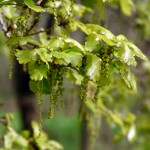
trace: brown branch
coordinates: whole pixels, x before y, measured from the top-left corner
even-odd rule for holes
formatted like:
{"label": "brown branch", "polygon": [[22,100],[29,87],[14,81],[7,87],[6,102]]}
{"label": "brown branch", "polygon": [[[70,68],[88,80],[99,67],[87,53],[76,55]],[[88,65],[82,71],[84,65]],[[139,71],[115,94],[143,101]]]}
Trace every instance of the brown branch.
{"label": "brown branch", "polygon": [[31,36],[44,32],[49,32],[53,29],[51,28],[43,30],[42,30],[29,34],[28,34],[24,36]]}

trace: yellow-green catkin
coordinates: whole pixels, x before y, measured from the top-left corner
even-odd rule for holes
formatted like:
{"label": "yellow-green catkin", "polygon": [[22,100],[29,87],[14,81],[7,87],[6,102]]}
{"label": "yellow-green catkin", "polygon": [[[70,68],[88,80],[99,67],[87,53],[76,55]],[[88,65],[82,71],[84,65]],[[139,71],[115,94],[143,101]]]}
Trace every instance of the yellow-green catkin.
{"label": "yellow-green catkin", "polygon": [[56,4],[56,0],[52,0],[53,4],[53,10],[54,18],[55,22],[54,27],[57,27],[58,26],[58,22],[57,11]]}
{"label": "yellow-green catkin", "polygon": [[53,118],[54,114],[54,102],[55,104],[53,93],[51,93],[50,96],[50,102],[49,111],[48,118],[51,119]]}
{"label": "yellow-green catkin", "polygon": [[37,94],[36,92],[37,99],[39,110],[39,132],[41,136],[42,130],[42,105],[41,92],[40,82],[38,82],[37,89]]}
{"label": "yellow-green catkin", "polygon": [[16,53],[15,49],[10,49],[9,56],[9,79],[12,79],[13,69],[14,61],[15,51]]}
{"label": "yellow-green catkin", "polygon": [[49,79],[47,80],[49,80],[50,90],[50,103],[48,117],[50,119],[52,119],[54,115],[54,106],[55,106],[57,102],[56,97],[57,97],[55,89],[56,79],[57,70],[55,71],[53,70],[53,66],[50,67],[52,67],[50,73]]}
{"label": "yellow-green catkin", "polygon": [[69,16],[69,21],[70,21],[73,15],[73,9],[74,1],[72,0],[70,0],[70,8],[68,12]]}
{"label": "yellow-green catkin", "polygon": [[94,101],[97,102],[98,100],[100,89],[101,86],[99,81],[98,80],[97,85],[94,97]]}
{"label": "yellow-green catkin", "polygon": [[81,85],[80,96],[81,100],[86,100],[87,98],[88,85],[88,81],[89,81],[88,77],[84,77],[84,79],[82,81]]}

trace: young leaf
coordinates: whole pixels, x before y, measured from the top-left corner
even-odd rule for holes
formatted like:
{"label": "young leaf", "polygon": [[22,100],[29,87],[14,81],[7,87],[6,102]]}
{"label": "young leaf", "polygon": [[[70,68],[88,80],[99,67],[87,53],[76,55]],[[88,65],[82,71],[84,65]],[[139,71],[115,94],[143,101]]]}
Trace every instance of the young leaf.
{"label": "young leaf", "polygon": [[80,30],[87,34],[87,35],[91,33],[91,30],[86,27],[85,24],[84,24],[81,22],[74,20],[73,21],[74,26],[78,26],[76,27],[80,28]]}
{"label": "young leaf", "polygon": [[99,25],[93,24],[86,24],[86,27],[89,29],[93,32],[95,32],[99,34],[103,35],[109,39],[113,40],[114,36],[110,31]]}
{"label": "young leaf", "polygon": [[82,54],[78,52],[74,52],[70,50],[69,52],[69,49],[67,53],[67,51],[63,52],[53,51],[52,54],[53,56],[59,60],[60,61],[55,60],[58,62],[60,63],[58,64],[62,64],[66,65],[70,63],[73,67],[78,67],[76,66],[80,67],[82,64]]}
{"label": "young leaf", "polygon": [[70,44],[71,47],[77,47],[81,50],[79,51],[85,51],[84,47],[78,42],[75,40],[71,38],[67,38],[69,37],[65,38],[64,37],[64,41],[68,44]]}
{"label": "young leaf", "polygon": [[79,74],[76,70],[72,69],[68,70],[66,73],[66,77],[72,82],[76,84],[81,85],[81,81],[83,80],[83,76]]}
{"label": "young leaf", "polygon": [[90,52],[91,52],[96,49],[98,45],[100,42],[100,38],[97,37],[96,34],[90,34],[86,39],[85,45],[85,49]]}
{"label": "young leaf", "polygon": [[149,60],[147,58],[141,51],[138,47],[133,44],[129,42],[127,42],[127,44],[134,54],[138,57],[145,60]]}
{"label": "young leaf", "polygon": [[45,11],[42,7],[35,5],[36,4],[32,1],[34,0],[23,0],[26,5],[31,9],[37,12],[44,12]]}
{"label": "young leaf", "polygon": [[133,4],[132,0],[120,0],[120,4],[122,11],[125,15],[130,16],[131,14],[134,9],[134,2]]}
{"label": "young leaf", "polygon": [[65,41],[64,43],[63,38],[59,37],[57,38],[52,38],[48,44],[47,46],[51,51],[55,50],[59,50],[57,49],[64,47]]}
{"label": "young leaf", "polygon": [[119,52],[118,53],[119,58],[120,56],[120,60],[129,65],[137,66],[135,65],[137,64],[134,57],[135,55],[131,50],[126,43],[122,43],[122,46]]}
{"label": "young leaf", "polygon": [[98,38],[102,40],[107,44],[111,46],[114,46],[116,44],[104,35],[98,34],[96,34]]}
{"label": "young leaf", "polygon": [[34,50],[31,51],[27,50],[20,50],[22,51],[18,50],[16,54],[17,60],[18,60],[20,64],[25,64],[31,61],[36,61],[38,57],[37,56],[37,52]]}
{"label": "young leaf", "polygon": [[127,76],[127,80],[130,84],[131,87],[134,92],[137,92],[137,88],[136,81],[134,75],[131,71],[132,70],[129,70]]}
{"label": "young leaf", "polygon": [[99,80],[100,76],[101,63],[101,59],[95,55],[91,54],[88,54],[87,57],[87,61],[86,59],[87,64],[85,68],[86,74],[86,75],[90,77],[94,82]]}
{"label": "young leaf", "polygon": [[49,94],[50,92],[50,86],[47,79],[43,78],[41,81],[37,81],[33,80],[29,81],[29,85],[30,89],[33,93],[35,93],[39,92],[38,86],[40,86],[41,87],[40,92],[43,94]]}
{"label": "young leaf", "polygon": [[39,42],[38,42],[32,38],[30,37],[11,37],[13,38],[9,38],[6,42],[6,44],[10,45],[10,46],[20,43],[21,45],[25,45],[28,41],[29,42],[38,46],[40,46]]}
{"label": "young leaf", "polygon": [[43,48],[38,48],[40,49],[35,49],[35,50],[40,57],[40,58],[43,62],[47,64],[47,67],[48,65],[49,67],[48,62],[52,62],[52,55],[50,54],[48,54],[47,49]]}
{"label": "young leaf", "polygon": [[47,77],[48,66],[46,65],[39,65],[32,63],[30,63],[29,66],[29,72],[31,80],[40,81],[44,78],[48,78]]}

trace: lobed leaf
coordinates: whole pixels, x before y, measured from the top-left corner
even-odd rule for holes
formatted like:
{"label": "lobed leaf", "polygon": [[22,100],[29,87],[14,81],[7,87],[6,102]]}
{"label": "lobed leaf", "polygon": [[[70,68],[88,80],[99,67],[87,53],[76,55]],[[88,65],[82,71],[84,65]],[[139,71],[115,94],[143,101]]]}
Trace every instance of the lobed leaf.
{"label": "lobed leaf", "polygon": [[34,63],[30,63],[29,66],[29,72],[31,80],[40,81],[44,79],[42,78],[47,78],[48,66],[43,64],[39,65],[38,65]]}
{"label": "lobed leaf", "polygon": [[69,51],[67,52],[68,51],[64,52],[53,51],[52,54],[53,56],[59,60],[54,60],[60,64],[66,65],[70,64],[74,67],[78,67],[76,66],[80,67],[82,64],[82,54],[78,52],[74,52],[70,50],[70,53]]}
{"label": "lobed leaf", "polygon": [[29,42],[38,46],[40,46],[39,42],[38,42],[32,38],[30,37],[11,37],[13,38],[9,38],[6,42],[6,44],[10,45],[11,46],[17,44],[21,43],[19,44],[24,45]]}
{"label": "lobed leaf", "polygon": [[27,50],[18,50],[16,54],[17,60],[18,60],[20,64],[25,64],[30,62],[31,61],[36,61],[38,57],[37,56],[37,52],[34,50],[31,51]]}

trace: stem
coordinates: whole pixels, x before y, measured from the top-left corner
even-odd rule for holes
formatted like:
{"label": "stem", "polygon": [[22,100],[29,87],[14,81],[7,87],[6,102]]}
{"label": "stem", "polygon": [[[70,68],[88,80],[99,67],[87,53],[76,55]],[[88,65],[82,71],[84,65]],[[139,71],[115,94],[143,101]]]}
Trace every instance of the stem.
{"label": "stem", "polygon": [[51,28],[43,30],[42,30],[29,34],[24,35],[24,37],[27,36],[31,36],[44,32],[49,32],[53,29]]}

